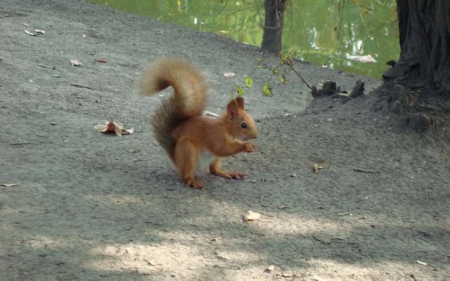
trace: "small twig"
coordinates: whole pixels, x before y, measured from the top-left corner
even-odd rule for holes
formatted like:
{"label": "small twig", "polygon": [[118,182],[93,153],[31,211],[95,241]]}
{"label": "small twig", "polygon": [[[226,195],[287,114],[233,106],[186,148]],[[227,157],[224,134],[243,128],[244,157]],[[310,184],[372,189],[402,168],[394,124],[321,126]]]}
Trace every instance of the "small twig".
{"label": "small twig", "polygon": [[316,90],[312,88],[299,73],[291,66],[289,66],[291,69],[302,81],[311,91],[315,91]]}
{"label": "small twig", "polygon": [[215,15],[212,17],[215,18],[221,14],[224,10],[226,7],[228,3],[228,1],[224,1],[224,4],[220,11]]}
{"label": "small twig", "polygon": [[375,170],[369,169],[355,168],[353,169],[355,172],[366,173],[378,173],[380,172]]}
{"label": "small twig", "polygon": [[76,84],[70,84],[70,85],[75,87],[88,89],[91,90],[96,90],[90,87]]}

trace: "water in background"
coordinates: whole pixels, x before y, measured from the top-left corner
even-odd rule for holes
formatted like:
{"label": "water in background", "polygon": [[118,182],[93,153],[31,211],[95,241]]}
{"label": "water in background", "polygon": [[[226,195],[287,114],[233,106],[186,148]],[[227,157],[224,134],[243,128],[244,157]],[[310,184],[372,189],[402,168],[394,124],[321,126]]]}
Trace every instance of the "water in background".
{"label": "water in background", "polygon": [[[286,11],[286,16],[283,37],[283,48],[294,47],[299,58],[314,64],[347,71],[369,76],[375,78],[381,78],[382,73],[388,68],[386,61],[393,59],[397,60],[399,54],[398,35],[395,0],[292,0]],[[214,33],[253,45],[260,46],[262,40],[264,17],[264,0],[104,0],[94,0],[95,3],[107,5],[128,12],[148,16],[163,21],[184,25],[196,30]],[[369,59],[368,54],[377,62],[360,62],[359,59]]]}

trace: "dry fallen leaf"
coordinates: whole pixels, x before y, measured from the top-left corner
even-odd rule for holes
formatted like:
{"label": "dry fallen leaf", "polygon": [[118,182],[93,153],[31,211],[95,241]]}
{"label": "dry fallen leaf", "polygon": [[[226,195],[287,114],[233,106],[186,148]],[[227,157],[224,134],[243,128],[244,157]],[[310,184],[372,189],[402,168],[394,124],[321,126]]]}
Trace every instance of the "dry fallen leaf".
{"label": "dry fallen leaf", "polygon": [[31,36],[35,36],[37,35],[27,30],[24,30],[25,33]]}
{"label": "dry fallen leaf", "polygon": [[14,187],[19,185],[19,183],[9,183],[11,184],[5,183],[6,184],[0,183],[0,186],[10,187]]}
{"label": "dry fallen leaf", "polygon": [[246,222],[259,220],[261,218],[261,214],[254,212],[250,210],[249,210],[247,214],[244,217],[244,219]]}
{"label": "dry fallen leaf", "polygon": [[94,59],[95,62],[102,63],[106,63],[107,61],[103,59]]}
{"label": "dry fallen leaf", "polygon": [[122,124],[118,122],[114,122],[112,118],[110,118],[110,121],[105,125],[98,125],[94,126],[94,130],[98,131],[96,132],[107,133],[114,133],[119,136],[124,135],[128,135],[133,133],[134,131],[134,129],[124,129]]}
{"label": "dry fallen leaf", "polygon": [[421,265],[427,266],[428,264],[424,262],[417,260],[417,263]]}
{"label": "dry fallen leaf", "polygon": [[265,272],[272,272],[274,270],[275,266],[274,265],[270,265],[269,267],[265,269]]}
{"label": "dry fallen leaf", "polygon": [[313,165],[313,169],[315,173],[317,173],[322,169],[328,166],[329,164],[328,162],[324,161],[322,162],[316,163]]}
{"label": "dry fallen leaf", "polygon": [[75,59],[71,59],[70,62],[73,66],[82,66],[82,63],[79,61]]}
{"label": "dry fallen leaf", "polygon": [[345,91],[342,91],[338,93],[338,96],[344,97],[348,97],[346,98],[350,97],[350,94],[352,94]]}
{"label": "dry fallen leaf", "polygon": [[225,72],[223,75],[226,77],[235,77],[235,73],[231,72]]}

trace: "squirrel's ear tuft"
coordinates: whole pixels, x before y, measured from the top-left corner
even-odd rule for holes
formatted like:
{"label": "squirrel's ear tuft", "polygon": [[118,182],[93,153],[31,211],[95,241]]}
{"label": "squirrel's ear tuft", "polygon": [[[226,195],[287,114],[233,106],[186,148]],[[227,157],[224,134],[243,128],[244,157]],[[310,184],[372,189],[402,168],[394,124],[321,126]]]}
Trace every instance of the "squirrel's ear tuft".
{"label": "squirrel's ear tuft", "polygon": [[241,97],[236,97],[236,99],[235,99],[237,103],[239,108],[243,110],[244,110],[244,99]]}
{"label": "squirrel's ear tuft", "polygon": [[237,99],[234,99],[230,101],[227,106],[227,113],[230,118],[230,119],[234,119],[238,114],[238,108],[239,106],[236,100]]}

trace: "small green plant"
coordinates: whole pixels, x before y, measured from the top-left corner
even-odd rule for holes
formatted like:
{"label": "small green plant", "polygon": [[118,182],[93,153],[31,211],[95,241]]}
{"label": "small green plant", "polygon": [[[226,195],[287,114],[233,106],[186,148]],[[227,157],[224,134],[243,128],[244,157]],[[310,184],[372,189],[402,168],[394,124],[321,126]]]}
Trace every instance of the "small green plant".
{"label": "small green plant", "polygon": [[[314,92],[315,88],[310,86],[298,72],[294,69],[294,65],[296,54],[296,50],[292,47],[288,50],[282,50],[280,53],[280,61],[278,65],[272,70],[273,75],[267,83],[262,86],[261,91],[264,96],[273,96],[272,85],[274,77],[278,77],[280,84],[287,84],[287,75],[289,71],[293,71],[310,90]],[[245,75],[243,81],[247,89],[248,88],[252,88],[254,83],[253,78],[252,80],[251,75],[257,68],[264,68],[261,64],[264,60],[264,58],[260,58],[256,66],[252,70],[248,75]],[[236,87],[236,92],[238,96],[243,96],[245,93],[244,85]]]}
{"label": "small green plant", "polygon": [[306,81],[294,68],[294,64],[296,55],[296,50],[292,47],[288,50],[282,50],[280,54],[280,64],[274,69],[277,69],[277,75],[279,72],[279,68],[283,68],[283,72],[280,78],[280,82],[283,84],[287,83],[286,82],[286,75],[288,71],[293,71],[310,90],[313,91],[313,89]]}
{"label": "small green plant", "polygon": [[[252,70],[248,75],[244,75],[244,79],[243,80],[245,85],[248,89],[253,87],[254,82],[252,78],[251,79],[251,74],[256,70],[254,69],[260,68],[260,64],[263,60],[260,59],[259,62]],[[238,96],[243,96],[245,93],[245,88],[242,86],[237,86],[235,90]],[[231,98],[233,95],[234,94],[231,94]]]}

